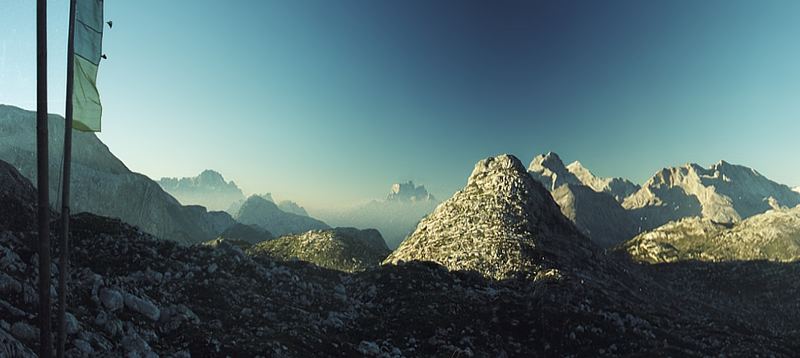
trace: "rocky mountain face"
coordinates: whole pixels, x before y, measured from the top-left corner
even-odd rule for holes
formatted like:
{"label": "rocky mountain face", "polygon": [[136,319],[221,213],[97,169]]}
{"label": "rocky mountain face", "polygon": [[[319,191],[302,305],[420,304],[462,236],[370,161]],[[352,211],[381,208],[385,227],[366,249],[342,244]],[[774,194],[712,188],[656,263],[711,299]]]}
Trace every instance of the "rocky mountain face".
{"label": "rocky mountain face", "polygon": [[244,195],[240,188],[232,181],[225,181],[224,177],[218,172],[211,170],[206,170],[195,177],[173,178],[161,178],[157,183],[168,193],[174,197],[180,202],[185,205],[201,205],[211,210],[222,211],[227,209],[235,202],[245,199]]}
{"label": "rocky mountain face", "polygon": [[738,223],[719,223],[705,218],[693,217],[666,224],[649,232],[640,235],[624,244],[622,248],[637,260],[654,263],[690,260],[713,261],[752,260],[793,261],[800,259],[800,206],[790,209],[776,209],[752,216]]}
{"label": "rocky mountain face", "polygon": [[622,206],[630,211],[642,224],[643,228],[647,230],[655,228],[668,222],[686,217],[699,216],[719,223],[733,223],[774,208],[785,207],[793,207],[800,204],[800,194],[793,191],[787,186],[773,182],[753,169],[721,161],[708,168],[703,168],[696,164],[687,164],[681,167],[665,168],[649,179],[639,191],[625,199]]}
{"label": "rocky mountain face", "polygon": [[577,226],[583,234],[591,238],[594,243],[604,248],[609,248],[637,235],[639,230],[638,225],[622,207],[608,194],[596,191],[584,185],[565,184],[552,191],[553,198],[561,208],[561,212]]}
{"label": "rocky mountain face", "polygon": [[[250,256],[223,238],[214,243],[186,247],[155,238],[121,221],[87,214],[73,216],[67,316],[67,356],[188,357],[226,356],[325,357],[429,357],[646,356],[793,356],[797,353],[800,315],[796,300],[800,291],[800,264],[759,261],[688,262],[654,265],[628,263],[624,258],[608,257],[598,252],[583,256],[581,246],[554,250],[560,241],[546,239],[562,231],[579,236],[566,219],[547,218],[558,213],[554,203],[541,204],[543,188],[520,194],[527,187],[517,168],[492,176],[501,166],[510,169],[521,164],[501,159],[481,164],[466,191],[488,200],[474,201],[463,213],[480,212],[480,206],[509,209],[518,204],[535,211],[526,219],[550,234],[536,237],[534,252],[541,260],[562,266],[536,275],[534,279],[492,280],[470,271],[450,271],[435,263],[405,262],[352,273],[328,270],[305,262],[286,262]],[[0,357],[35,357],[38,334],[35,326],[37,309],[35,233],[14,223],[34,223],[32,186],[11,168],[0,166],[0,327]],[[502,223],[500,215],[486,221],[470,216],[478,225],[467,225],[451,239],[460,243],[452,248],[492,260],[493,251],[481,251],[462,237],[478,238],[474,231],[514,226]],[[501,185],[500,196],[484,193],[492,188],[491,181]]]}
{"label": "rocky mountain face", "polygon": [[598,178],[576,161],[567,167],[556,153],[550,152],[546,154],[536,156],[530,164],[528,170],[531,176],[548,188],[561,209],[562,213],[574,223],[580,229],[582,233],[590,238],[601,247],[608,248],[633,237],[639,232],[639,226],[629,213],[625,211],[619,202],[624,194],[633,191],[638,187],[629,181],[619,178]]}
{"label": "rocky mountain face", "polygon": [[388,246],[393,249],[399,246],[402,241],[414,230],[421,219],[434,210],[440,202],[421,185],[417,186],[412,181],[404,184],[393,184],[390,192],[385,200],[374,200],[365,204],[341,210],[321,211],[315,214],[334,226],[362,228],[360,229],[374,228],[378,230],[384,238]]}
{"label": "rocky mountain face", "polygon": [[274,240],[262,242],[251,247],[245,252],[252,256],[263,256],[271,259],[284,261],[289,260],[300,260],[309,262],[324,268],[348,272],[362,271],[371,268],[375,268],[388,256],[390,252],[379,232],[374,229],[360,230],[353,228],[334,228],[334,229],[310,231],[302,234],[284,236]]}
{"label": "rocky mountain face", "polygon": [[576,177],[583,184],[598,192],[608,193],[617,201],[622,203],[625,198],[639,190],[640,186],[626,179],[620,178],[605,178],[596,176],[578,161],[574,161],[565,168]]}
{"label": "rocky mountain face", "polygon": [[482,160],[475,167],[465,188],[437,207],[435,211],[422,220],[415,231],[387,258],[386,263],[418,260],[436,262],[452,270],[473,270],[489,278],[502,279],[519,275],[535,274],[591,254],[591,244],[561,212],[549,193],[529,175],[522,164],[515,156],[503,155]]}
{"label": "rocky mountain face", "polygon": [[[224,213],[208,213],[205,208],[197,206],[183,206],[171,196],[162,190],[159,185],[145,176],[131,171],[93,134],[75,131],[73,135],[73,153],[71,189],[72,213],[87,212],[119,218],[136,225],[153,235],[183,243],[201,242],[215,237],[225,226],[232,223],[232,219]],[[8,162],[32,182],[36,183],[36,170],[35,113],[10,106],[0,105],[0,132],[2,136],[0,143],[0,160]],[[51,114],[49,118],[50,188],[51,205],[55,208],[60,197],[60,185],[64,118]]]}
{"label": "rocky mountain face", "polygon": [[329,229],[330,227],[322,221],[306,216],[299,215],[282,211],[273,201],[268,200],[261,196],[253,195],[246,199],[237,212],[234,217],[239,222],[245,224],[258,226],[277,236],[300,233],[312,230],[316,230]]}

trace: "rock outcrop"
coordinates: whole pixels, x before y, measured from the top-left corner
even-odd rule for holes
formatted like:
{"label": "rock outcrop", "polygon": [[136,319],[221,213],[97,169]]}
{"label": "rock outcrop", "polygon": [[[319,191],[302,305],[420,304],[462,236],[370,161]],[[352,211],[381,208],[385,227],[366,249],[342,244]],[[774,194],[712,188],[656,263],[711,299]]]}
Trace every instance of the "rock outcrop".
{"label": "rock outcrop", "polygon": [[254,256],[263,256],[278,260],[299,260],[306,261],[325,268],[349,272],[361,271],[376,267],[388,256],[390,252],[379,232],[373,229],[361,230],[353,228],[336,228],[325,230],[315,230],[300,234],[284,236],[274,240],[263,242],[253,246],[247,250],[248,254]]}
{"label": "rock outcrop", "polygon": [[395,264],[402,261],[433,261],[453,270],[473,270],[489,278],[500,279],[522,276],[534,276],[549,269],[560,269],[591,255],[592,250],[589,241],[561,212],[558,206],[542,185],[531,177],[518,159],[510,155],[502,155],[480,161],[475,167],[465,188],[437,207],[435,211],[422,220],[415,231],[384,262]]}
{"label": "rock outcrop", "polygon": [[800,260],[800,206],[790,209],[775,209],[756,215],[737,223],[718,223],[706,218],[692,217],[669,223],[643,234],[625,243],[621,248],[637,260],[654,263],[696,260],[717,262],[724,261],[766,260],[787,262]]}
{"label": "rock outcrop", "polygon": [[195,177],[173,178],[162,178],[157,182],[165,191],[174,197],[180,202],[185,205],[201,205],[211,210],[220,211],[228,209],[233,203],[246,199],[240,188],[232,181],[225,181],[224,177],[218,172],[211,170],[205,170]]}
{"label": "rock outcrop", "polygon": [[322,221],[306,216],[299,215],[282,211],[273,201],[268,200],[261,196],[253,195],[246,199],[234,217],[239,222],[245,224],[258,226],[277,236],[300,233],[312,230],[316,230],[329,229],[330,227]]}
{"label": "rock outcrop", "polygon": [[[205,208],[193,206],[183,206],[156,183],[144,175],[132,172],[92,133],[74,131],[73,136],[73,153],[71,189],[72,213],[89,212],[112,217],[117,217],[159,237],[189,244],[214,238],[220,231],[216,225],[225,219],[208,214]],[[3,138],[0,142],[0,159],[9,163],[32,182],[36,182],[35,112],[27,111],[15,107],[0,105],[0,132]],[[50,173],[50,197],[53,203],[58,199],[63,142],[63,118],[56,115],[49,115]]]}
{"label": "rock outcrop", "polygon": [[645,230],[656,228],[670,221],[696,216],[722,223],[733,223],[774,208],[785,207],[793,207],[800,204],[800,193],[794,192],[787,186],[771,181],[753,169],[720,161],[707,169],[695,164],[687,164],[681,167],[667,168],[663,169],[646,182],[639,191],[625,199],[622,206],[631,212],[635,219],[638,218]]}

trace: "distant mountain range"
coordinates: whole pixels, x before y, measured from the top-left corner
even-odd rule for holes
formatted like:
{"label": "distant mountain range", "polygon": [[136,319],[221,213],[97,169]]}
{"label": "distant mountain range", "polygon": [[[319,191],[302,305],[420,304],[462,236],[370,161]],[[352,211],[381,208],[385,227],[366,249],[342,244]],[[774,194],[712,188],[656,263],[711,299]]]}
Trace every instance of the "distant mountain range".
{"label": "distant mountain range", "polygon": [[[233,219],[225,212],[209,212],[202,206],[184,206],[166,192],[155,182],[146,176],[130,171],[94,134],[75,131],[73,135],[73,150],[71,192],[71,209],[73,213],[88,212],[121,219],[159,237],[185,243],[201,242],[213,238],[234,223]],[[25,177],[36,183],[36,113],[11,106],[0,105],[0,159],[9,163],[19,170]],[[51,204],[55,210],[59,210],[64,118],[56,115],[49,115],[50,191]]]}
{"label": "distant mountain range", "polygon": [[434,210],[439,203],[434,196],[429,193],[423,185],[417,185],[410,181],[410,182],[393,184],[390,191],[385,200],[375,200],[350,208],[340,209],[318,210],[315,214],[334,226],[355,227],[362,229],[373,228],[379,230],[390,249],[394,249],[413,231],[421,219]]}
{"label": "distant mountain range", "polygon": [[243,192],[233,181],[227,182],[220,173],[213,170],[205,170],[195,177],[173,178],[164,177],[157,181],[162,188],[177,199],[184,205],[201,205],[209,209],[222,211],[228,209],[232,203],[245,199]]}
{"label": "distant mountain range", "polygon": [[[800,193],[784,185],[773,182],[753,169],[721,161],[706,169],[692,163],[680,167],[666,168],[659,171],[641,187],[627,180],[619,178],[598,178],[576,161],[566,167],[557,154],[551,152],[535,157],[529,167],[529,174],[551,190],[563,213],[575,223],[582,232],[604,247],[610,247],[629,239],[638,233],[656,228],[669,222],[689,217],[700,217],[721,223],[733,223],[768,210],[795,206],[800,204]],[[588,188],[599,194],[606,194],[615,200],[611,200],[581,188]]]}
{"label": "distant mountain range", "polygon": [[680,167],[666,168],[659,171],[643,185],[641,189],[624,200],[623,207],[630,211],[636,221],[640,221],[643,229],[648,230],[658,227],[668,222],[694,216],[706,218],[721,223],[733,223],[768,210],[783,207],[793,207],[800,204],[800,193],[793,191],[789,187],[770,180],[753,169],[721,161],[706,169],[692,162]]}

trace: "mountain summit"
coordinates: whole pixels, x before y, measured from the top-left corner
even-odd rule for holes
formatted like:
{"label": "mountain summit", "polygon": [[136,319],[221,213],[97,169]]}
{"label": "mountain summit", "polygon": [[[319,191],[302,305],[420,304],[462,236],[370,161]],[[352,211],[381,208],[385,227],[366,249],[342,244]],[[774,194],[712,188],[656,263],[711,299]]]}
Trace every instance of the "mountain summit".
{"label": "mountain summit", "polygon": [[643,229],[652,229],[668,222],[686,217],[697,216],[721,223],[733,223],[774,208],[793,207],[800,204],[800,193],[795,192],[786,185],[779,184],[765,177],[752,168],[721,161],[706,169],[693,162],[680,167],[665,168],[656,173],[639,191],[625,199],[623,206],[634,214],[642,224]]}
{"label": "mountain summit", "polygon": [[568,266],[591,251],[589,242],[561,212],[549,193],[528,174],[524,166],[515,156],[502,155],[485,159],[477,163],[465,187],[436,208],[434,212],[421,221],[416,230],[387,258],[386,263],[397,263],[401,261],[434,261],[452,270],[474,270],[490,278],[500,279],[518,276],[535,276],[540,270]]}
{"label": "mountain summit", "polygon": [[387,197],[387,201],[410,201],[414,202],[423,201],[436,201],[436,199],[427,191],[423,185],[416,186],[412,180],[405,183],[396,183],[392,185],[390,194]]}

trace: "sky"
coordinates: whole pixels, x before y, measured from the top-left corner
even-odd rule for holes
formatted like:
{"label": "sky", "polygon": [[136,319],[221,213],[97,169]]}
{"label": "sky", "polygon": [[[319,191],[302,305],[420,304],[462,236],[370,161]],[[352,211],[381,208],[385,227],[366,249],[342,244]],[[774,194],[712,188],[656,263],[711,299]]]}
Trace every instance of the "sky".
{"label": "sky", "polygon": [[[103,47],[108,59],[101,62],[98,83],[104,107],[102,140],[131,169],[154,178],[196,175],[206,168],[218,170],[249,193],[272,192],[278,199],[291,199],[311,207],[343,206],[385,196],[392,182],[411,180],[424,185],[437,197],[447,197],[463,186],[476,161],[489,156],[512,152],[526,164],[537,154],[555,150],[567,162],[579,160],[598,175],[624,177],[642,183],[660,168],[694,161],[706,166],[721,159],[753,167],[772,179],[790,185],[800,185],[800,26],[798,1],[446,1],[296,0],[291,1],[105,0],[106,19],[113,20],[114,29],[106,29]],[[0,102],[35,110],[35,0],[0,0]],[[48,1],[50,112],[63,113],[68,1]]]}

